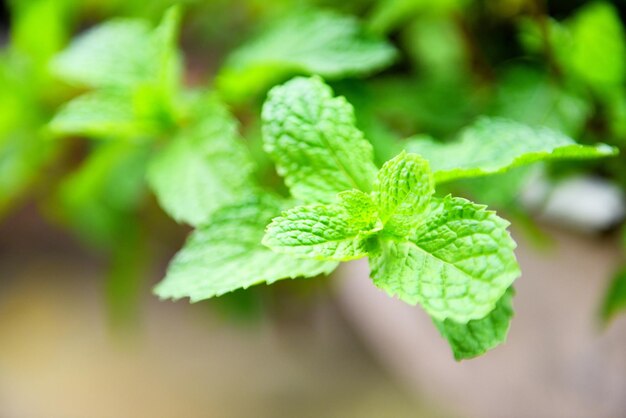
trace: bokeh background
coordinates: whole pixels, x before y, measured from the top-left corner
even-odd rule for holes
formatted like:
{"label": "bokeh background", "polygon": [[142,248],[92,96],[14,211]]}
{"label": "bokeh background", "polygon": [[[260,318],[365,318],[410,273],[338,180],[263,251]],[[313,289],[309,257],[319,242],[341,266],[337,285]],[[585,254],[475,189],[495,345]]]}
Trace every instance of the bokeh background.
{"label": "bokeh background", "polygon": [[[255,417],[626,417],[626,319],[618,315],[608,323],[601,320],[604,295],[623,264],[623,191],[626,185],[624,160],[560,164],[520,171],[488,181],[453,184],[453,190],[494,206],[512,221],[523,275],[517,284],[516,311],[508,342],[481,358],[457,363],[425,314],[377,291],[368,278],[366,262],[346,263],[333,277],[279,282],[199,303],[160,301],[150,292],[191,229],[168,219],[148,192],[128,200],[110,191],[109,179],[76,176],[94,148],[86,138],[38,138],[59,105],[79,92],[47,73],[47,62],[77,34],[112,17],[139,17],[156,23],[172,1],[106,0],[7,0],[0,2],[0,38],[2,77],[0,96],[0,402],[0,418]],[[481,114],[504,116],[534,125],[548,125],[585,143],[604,142],[621,148],[626,142],[626,73],[607,83],[603,68],[626,69],[626,53],[601,25],[584,35],[606,61],[589,59],[590,72],[569,70],[555,44],[542,44],[540,33],[555,21],[567,28],[589,6],[609,7],[621,23],[626,16],[626,2],[503,0],[380,0],[322,1],[190,0],[182,2],[184,12],[180,45],[184,52],[186,84],[211,86],[229,54],[269,22],[302,7],[329,9],[358,17],[371,32],[387,37],[400,51],[399,61],[378,75],[332,80],[333,87],[356,104],[359,125],[373,141],[380,161],[386,159],[396,140],[420,132],[448,139]],[[230,104],[253,151],[259,152],[258,110],[267,87],[251,97]],[[39,2],[43,15],[30,22],[16,18]],[[126,173],[123,167],[108,168],[104,173]]]}

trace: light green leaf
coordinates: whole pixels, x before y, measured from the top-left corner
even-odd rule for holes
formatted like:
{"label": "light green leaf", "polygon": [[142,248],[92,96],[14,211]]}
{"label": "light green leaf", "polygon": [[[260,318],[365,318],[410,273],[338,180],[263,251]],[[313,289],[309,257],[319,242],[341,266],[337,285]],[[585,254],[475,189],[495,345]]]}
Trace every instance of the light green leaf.
{"label": "light green leaf", "polygon": [[[331,260],[344,261],[363,257],[367,255],[368,249],[368,238],[382,227],[377,222],[375,207],[371,199],[367,202],[368,195],[357,191],[341,193],[342,204],[301,206],[287,210],[278,217],[274,218],[267,228],[263,244],[278,252],[292,254],[302,257],[324,260]],[[355,204],[360,201],[366,204],[360,207]],[[357,210],[353,215],[349,209]]]}
{"label": "light green leaf", "polygon": [[403,24],[415,18],[419,13],[426,14],[450,16],[455,13],[462,13],[462,9],[470,0],[377,0],[369,18],[369,25],[372,30],[379,33],[389,33]]}
{"label": "light green leaf", "polygon": [[605,294],[601,309],[601,317],[604,322],[608,322],[617,314],[625,309],[626,309],[626,270],[622,270],[615,275],[612,280],[610,285]]}
{"label": "light green leaf", "polygon": [[46,173],[45,167],[61,150],[40,128],[45,122],[46,116],[42,114],[42,110],[33,96],[33,80],[12,62],[0,54],[0,219],[11,208],[29,191],[33,183]]}
{"label": "light green leaf", "polygon": [[52,64],[53,71],[60,77],[71,82],[90,87],[126,87],[149,83],[169,86],[178,75],[180,62],[175,46],[176,39],[175,34],[178,28],[179,13],[178,8],[174,7],[167,11],[162,22],[155,30],[147,21],[139,19],[115,19],[90,29],[81,35],[66,49],[57,56]]}
{"label": "light green leaf", "polygon": [[617,149],[604,144],[589,146],[580,145],[570,138],[558,132],[545,128],[535,128],[509,120],[497,118],[481,118],[461,134],[461,138],[453,143],[444,144],[425,137],[412,139],[405,147],[411,152],[419,154],[428,160],[438,183],[460,178],[475,177],[503,172],[515,167],[545,160],[570,159],[584,159],[610,156],[618,154]]}
{"label": "light green leaf", "polygon": [[10,48],[18,52],[21,58],[27,60],[31,71],[30,82],[34,74],[47,75],[48,63],[52,56],[60,50],[66,41],[70,27],[68,18],[74,7],[74,2],[54,0],[41,0],[21,1],[17,0],[11,3],[11,21]]}
{"label": "light green leaf", "polygon": [[418,155],[403,152],[383,165],[378,175],[378,181],[376,189],[376,195],[381,219],[385,227],[385,231],[393,235],[406,236],[422,221],[423,213],[427,208],[434,191],[434,181],[427,161]]}
{"label": "light green leaf", "polygon": [[142,118],[135,109],[132,96],[126,91],[114,89],[104,89],[87,93],[72,100],[63,106],[54,117],[49,125],[51,131],[57,134],[72,135],[83,135],[89,137],[131,137],[139,135],[148,135],[157,131],[156,123],[147,118]]}
{"label": "light green leaf", "polygon": [[373,152],[371,144],[364,139],[362,132],[355,127],[355,120],[352,106],[342,97],[333,97],[332,90],[317,77],[307,78],[298,77],[271,90],[262,111],[263,125],[264,147],[274,160],[279,174],[283,176],[294,197],[308,203],[329,203],[333,201],[337,193],[351,189],[357,189],[367,192],[371,191],[376,175],[376,168],[373,162]]}
{"label": "light green leaf", "polygon": [[511,320],[513,316],[513,311],[511,303],[514,292],[512,286],[500,299],[497,303],[495,308],[484,318],[472,320],[466,323],[458,323],[448,319],[444,321],[433,320],[443,337],[447,339],[451,347],[456,360],[469,359],[481,355],[505,341],[507,336]]}
{"label": "light green leaf", "polygon": [[450,319],[460,323],[466,323],[470,320],[483,318],[493,309],[506,290],[520,274],[519,268],[513,251],[516,245],[507,231],[508,222],[498,217],[495,213],[464,199],[449,197],[434,200],[431,210],[410,241],[381,240],[379,249],[371,253],[371,276],[376,286],[410,304],[419,303],[434,318],[440,320]]}
{"label": "light green leaf", "polygon": [[564,56],[568,59],[568,63],[574,72],[594,87],[600,89],[609,89],[615,87],[621,87],[626,78],[626,39],[623,27],[618,12],[614,6],[605,2],[595,2],[581,9],[569,24],[571,32],[572,46]]}
{"label": "light green leaf", "polygon": [[159,84],[169,90],[171,95],[178,89],[182,71],[181,58],[177,47],[178,37],[181,15],[180,7],[176,6],[171,6],[165,13],[161,22],[155,29],[153,34],[155,46],[158,56]]}
{"label": "light green leaf", "polygon": [[193,119],[188,127],[184,129],[154,157],[149,166],[147,178],[161,205],[175,220],[197,226],[203,224],[215,210],[247,199],[255,192],[252,174],[253,166],[248,153],[237,131],[237,123],[224,106],[213,96],[206,96],[198,101],[192,111]]}
{"label": "light green leaf", "polygon": [[155,79],[158,71],[158,66],[154,65],[157,56],[152,38],[152,29],[146,21],[129,19],[117,19],[102,24],[89,30],[80,36],[53,61],[53,71],[59,76],[66,80],[90,87],[106,87],[127,86]]}
{"label": "light green leaf", "polygon": [[588,119],[592,112],[592,103],[554,81],[550,74],[532,67],[520,66],[513,66],[505,72],[498,82],[495,100],[490,110],[490,114],[522,123],[537,127],[544,127],[559,131],[571,137],[578,137],[584,129]]}
{"label": "light green leaf", "polygon": [[396,52],[392,45],[382,39],[365,34],[355,17],[339,15],[328,11],[314,11],[310,10],[273,23],[262,33],[230,55],[218,78],[219,85],[224,93],[235,98],[245,96],[263,89],[291,74],[317,74],[329,79],[336,79],[341,77],[366,75],[382,69],[392,63],[396,56]]}
{"label": "light green leaf", "polygon": [[281,210],[278,204],[266,198],[223,209],[213,215],[209,223],[193,232],[183,249],[175,256],[168,269],[165,279],[155,287],[155,292],[159,297],[176,299],[188,297],[194,302],[209,298],[264,282],[270,284],[280,279],[302,277],[311,277],[332,272],[338,263],[301,259],[285,254],[276,253],[261,244],[265,225]]}
{"label": "light green leaf", "polygon": [[350,222],[353,227],[362,230],[370,230],[378,227],[375,225],[378,221],[378,208],[370,195],[357,190],[349,190],[338,194],[339,205],[345,208],[350,215]]}

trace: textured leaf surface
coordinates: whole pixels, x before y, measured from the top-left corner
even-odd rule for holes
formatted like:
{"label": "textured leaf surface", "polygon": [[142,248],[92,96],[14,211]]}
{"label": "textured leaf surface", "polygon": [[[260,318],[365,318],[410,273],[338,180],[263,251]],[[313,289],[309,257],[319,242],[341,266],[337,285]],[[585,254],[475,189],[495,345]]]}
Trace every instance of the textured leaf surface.
{"label": "textured leaf surface", "polygon": [[195,104],[194,118],[190,125],[160,151],[151,162],[148,171],[148,181],[157,196],[160,204],[176,221],[188,223],[195,226],[203,224],[214,210],[246,200],[254,193],[252,174],[253,165],[237,131],[237,123],[220,102],[209,96]]}
{"label": "textured leaf surface", "polygon": [[[283,212],[279,217],[273,219],[271,224],[267,228],[263,243],[276,251],[293,254],[303,257],[339,261],[360,258],[367,255],[367,239],[371,233],[377,230],[376,226],[375,209],[371,201],[367,203],[365,193],[353,194],[348,192],[341,195],[343,202],[347,202],[348,207],[341,204],[301,206]],[[356,205],[359,201],[365,203],[364,207]],[[357,210],[354,214],[349,209]]]}
{"label": "textured leaf surface", "polygon": [[456,360],[469,359],[481,355],[505,341],[509,330],[511,320],[513,316],[513,311],[511,303],[514,292],[513,288],[509,288],[497,303],[495,308],[484,318],[472,320],[466,323],[458,323],[448,319],[444,321],[433,320],[443,337],[447,339],[450,345],[454,356]]}
{"label": "textured leaf surface", "polygon": [[262,111],[264,144],[265,149],[275,161],[279,174],[283,176],[294,197],[308,203],[328,203],[334,200],[337,193],[351,189],[358,189],[366,192],[371,190],[376,174],[376,168],[373,162],[373,152],[371,144],[364,139],[362,132],[355,127],[355,120],[352,106],[342,97],[333,97],[331,89],[318,78],[303,78],[299,77],[271,90]]}
{"label": "textured leaf surface", "polygon": [[423,213],[426,209],[434,192],[434,181],[427,161],[418,155],[403,152],[383,165],[378,175],[378,180],[376,192],[380,216],[386,231],[394,235],[405,236],[411,233],[414,228],[422,221]]}
{"label": "textured leaf surface", "polygon": [[348,76],[365,75],[379,70],[392,63],[396,56],[396,52],[392,45],[382,39],[365,34],[355,18],[324,11],[320,12],[309,11],[281,20],[269,26],[266,31],[257,36],[250,42],[237,49],[228,59],[219,77],[220,85],[231,94],[244,94],[267,87],[278,78],[293,73],[317,74],[329,79]]}
{"label": "textured leaf surface", "polygon": [[266,199],[222,209],[211,218],[211,222],[193,232],[183,249],[175,256],[168,269],[166,277],[155,289],[155,293],[162,298],[180,299],[187,296],[193,302],[209,298],[264,282],[270,284],[280,279],[302,277],[310,277],[322,274],[328,274],[336,268],[338,263],[299,259],[290,255],[276,253],[261,244],[264,228],[273,216],[281,210],[276,203]]}
{"label": "textured leaf surface", "polygon": [[446,197],[440,200],[435,198],[431,211],[419,227],[411,241],[382,241],[378,252],[371,256],[371,276],[378,287],[410,304],[420,303],[433,318],[440,320],[450,319],[462,323],[482,318],[490,312],[506,290],[520,274],[519,268],[513,252],[516,245],[506,230],[508,223],[483,207],[461,198]]}
{"label": "textured leaf surface", "polygon": [[558,159],[580,159],[604,157],[617,154],[617,150],[607,145],[585,146],[577,144],[570,138],[560,133],[544,128],[534,128],[510,120],[495,118],[482,118],[464,131],[458,141],[446,145],[426,138],[412,140],[407,145],[407,150],[419,154],[428,160],[438,183],[459,178],[475,177],[503,172],[515,167],[539,161]]}

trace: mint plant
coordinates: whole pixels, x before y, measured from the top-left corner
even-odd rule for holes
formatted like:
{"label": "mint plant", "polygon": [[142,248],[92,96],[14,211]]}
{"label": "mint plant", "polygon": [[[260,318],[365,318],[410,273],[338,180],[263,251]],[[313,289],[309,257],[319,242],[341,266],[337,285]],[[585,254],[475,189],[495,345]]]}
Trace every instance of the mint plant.
{"label": "mint plant", "polygon": [[[262,110],[264,145],[298,205],[260,192],[261,196],[244,204],[224,208],[193,233],[185,246],[173,260],[166,277],[154,290],[162,299],[188,297],[194,302],[262,282],[271,283],[279,279],[313,276],[332,271],[340,261],[369,257],[373,284],[410,304],[420,304],[432,318],[442,334],[449,342],[457,359],[476,357],[505,340],[512,314],[511,303],[513,281],[521,274],[514,253],[515,244],[507,230],[509,223],[484,207],[462,198],[435,195],[436,180],[449,172],[446,166],[433,173],[428,161],[420,155],[403,152],[387,162],[378,170],[373,161],[373,148],[356,126],[352,106],[342,97],[334,97],[332,91],[319,77],[296,78],[271,90]],[[571,139],[553,134],[554,144],[513,148],[490,168],[497,171],[543,158],[593,157],[612,154],[615,150],[603,145],[592,147],[575,145]],[[483,175],[480,162],[474,168],[456,173],[459,177]],[[465,154],[459,152],[456,163],[459,171],[467,167]],[[522,126],[522,133],[539,134]],[[540,135],[553,136],[547,130]]]}
{"label": "mint plant", "polygon": [[[161,207],[173,220],[195,227],[183,249],[172,259],[164,280],[154,288],[158,297],[199,301],[258,284],[329,274],[343,261],[368,258],[373,285],[413,306],[419,304],[430,316],[458,360],[477,356],[505,341],[512,315],[513,283],[520,275],[508,222],[482,204],[443,193],[440,186],[460,180],[504,178],[494,192],[519,184],[530,164],[542,161],[591,159],[616,155],[619,150],[606,144],[580,145],[567,135],[583,128],[577,119],[591,112],[562,86],[548,87],[537,111],[533,90],[543,82],[521,71],[528,84],[502,81],[501,95],[521,97],[522,106],[512,106],[505,100],[464,128],[456,139],[442,141],[423,134],[401,139],[380,121],[379,112],[389,107],[404,119],[413,119],[411,112],[426,114],[426,126],[463,126],[471,106],[468,101],[452,108],[447,118],[422,90],[441,96],[440,86],[457,93],[466,83],[454,62],[462,60],[459,40],[450,25],[437,19],[428,23],[445,54],[434,56],[420,43],[411,53],[428,65],[430,77],[418,85],[401,78],[372,83],[375,93],[369,97],[361,79],[390,65],[401,57],[390,42],[369,32],[352,17],[325,11],[298,12],[278,20],[229,55],[217,73],[215,88],[185,86],[183,56],[176,46],[180,12],[176,7],[169,9],[156,27],[142,19],[116,19],[85,31],[54,59],[52,69],[57,76],[87,91],[60,108],[48,126],[55,135],[94,138],[85,162],[58,188],[69,218],[88,233],[100,236],[114,252],[117,266],[126,266],[128,249],[139,245],[138,217],[149,187]],[[295,75],[301,75],[271,89],[260,113],[264,156],[250,150],[225,102],[245,108],[270,87]],[[393,7],[380,3],[369,24],[380,34],[398,26],[404,8],[394,1]],[[291,194],[285,198],[260,177],[258,163],[268,155]],[[321,77],[355,97],[355,109],[344,96],[336,95]],[[246,108],[254,126],[256,108]],[[544,118],[553,129],[539,126]],[[528,27],[532,49],[533,25]],[[115,278],[119,286],[128,276]]]}

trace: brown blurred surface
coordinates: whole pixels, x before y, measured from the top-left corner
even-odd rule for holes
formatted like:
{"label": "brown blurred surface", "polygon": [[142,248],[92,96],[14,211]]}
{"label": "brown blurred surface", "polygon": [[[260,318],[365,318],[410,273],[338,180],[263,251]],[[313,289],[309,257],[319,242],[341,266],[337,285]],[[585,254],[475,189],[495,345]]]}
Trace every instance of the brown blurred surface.
{"label": "brown blurred surface", "polygon": [[126,333],[112,332],[108,323],[102,289],[102,261],[59,232],[49,228],[31,214],[21,214],[3,226],[0,243],[0,418],[127,418],[260,417],[444,417],[409,395],[389,377],[355,340],[328,300],[318,300],[309,320],[285,328],[265,318],[258,323],[242,324],[220,320],[203,304],[160,302],[146,292],[137,327]]}

